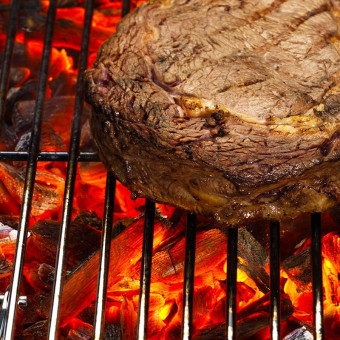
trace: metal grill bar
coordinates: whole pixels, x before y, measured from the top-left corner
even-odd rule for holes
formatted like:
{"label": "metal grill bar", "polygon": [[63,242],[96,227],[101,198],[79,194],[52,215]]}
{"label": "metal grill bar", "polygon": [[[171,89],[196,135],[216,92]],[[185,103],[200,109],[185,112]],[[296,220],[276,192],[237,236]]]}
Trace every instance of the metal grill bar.
{"label": "metal grill bar", "polygon": [[140,284],[139,307],[138,319],[137,334],[137,339],[139,340],[146,339],[147,335],[147,324],[149,304],[149,297],[151,278],[152,253],[153,247],[154,218],[155,216],[155,203],[146,200],[145,211],[145,220],[143,240],[142,261],[141,275]]}
{"label": "metal grill bar", "polygon": [[3,122],[4,121],[5,107],[9,81],[10,68],[12,60],[14,45],[15,41],[16,25],[17,17],[19,10],[20,4],[20,0],[12,0],[10,16],[9,23],[9,29],[7,34],[6,43],[4,54],[4,58],[2,64],[0,84],[0,116]]}
{"label": "metal grill bar", "polygon": [[93,0],[87,0],[84,22],[84,28],[82,37],[80,59],[77,83],[71,134],[69,157],[66,178],[61,227],[59,239],[56,265],[55,268],[55,278],[52,296],[52,302],[49,322],[48,339],[51,340],[57,339],[60,306],[62,295],[62,289],[64,278],[64,271],[67,248],[67,244],[72,210],[75,183],[77,168],[77,162],[79,150],[79,145],[81,130],[81,117],[83,109],[84,96],[83,79],[83,74],[87,67],[89,41],[93,11]]}
{"label": "metal grill bar", "polygon": [[128,14],[130,10],[131,2],[130,0],[123,0],[122,11],[122,17],[123,17],[127,14]]}
{"label": "metal grill bar", "polygon": [[186,245],[184,275],[183,302],[182,334],[182,340],[190,340],[192,337],[192,317],[193,305],[194,283],[195,254],[196,242],[196,215],[194,214],[188,213],[187,218]]}
{"label": "metal grill bar", "polygon": [[231,340],[236,339],[236,304],[237,282],[237,254],[238,232],[238,228],[230,228],[228,231],[228,238],[227,261],[227,276],[226,313],[226,339]]}
{"label": "metal grill bar", "polygon": [[32,128],[31,140],[29,148],[29,154],[24,189],[21,212],[20,221],[18,227],[18,232],[11,284],[10,289],[10,293],[7,322],[4,339],[11,340],[13,335],[17,304],[21,281],[27,237],[27,232],[35,179],[40,137],[41,127],[47,80],[49,63],[52,44],[53,27],[56,11],[56,0],[51,0],[50,2],[46,24],[42,60],[39,76],[38,90],[34,114],[34,124]]}
{"label": "metal grill bar", "polygon": [[311,213],[311,222],[312,244],[312,259],[313,281],[313,305],[314,327],[314,340],[320,340],[324,339],[323,316],[323,297],[322,274],[321,241],[321,213]]}
{"label": "metal grill bar", "polygon": [[[69,152],[38,152],[38,161],[54,161],[67,162],[69,159]],[[27,161],[29,156],[29,152],[2,151],[0,151],[0,161]],[[98,162],[100,161],[99,157],[97,153],[89,152],[81,152],[78,156],[78,162]]]}
{"label": "metal grill bar", "polygon": [[[106,296],[107,290],[109,262],[110,258],[110,249],[111,245],[112,229],[114,210],[116,180],[112,174],[108,172],[107,178],[105,198],[104,217],[102,234],[101,249],[98,277],[97,291],[93,338],[97,340],[104,338],[105,312]],[[126,15],[130,9],[130,0],[123,0],[122,17]]]}
{"label": "metal grill bar", "polygon": [[272,340],[280,340],[280,224],[277,222],[272,222],[270,225],[270,284],[271,300],[270,307],[271,305],[270,315],[271,337]]}
{"label": "metal grill bar", "polygon": [[116,181],[113,175],[107,172],[106,191],[105,197],[104,216],[103,227],[102,232],[101,249],[98,279],[97,293],[93,336],[94,340],[102,339],[104,334],[104,315],[106,298],[108,277],[108,273],[110,257],[110,252],[112,229],[114,210],[115,193]]}

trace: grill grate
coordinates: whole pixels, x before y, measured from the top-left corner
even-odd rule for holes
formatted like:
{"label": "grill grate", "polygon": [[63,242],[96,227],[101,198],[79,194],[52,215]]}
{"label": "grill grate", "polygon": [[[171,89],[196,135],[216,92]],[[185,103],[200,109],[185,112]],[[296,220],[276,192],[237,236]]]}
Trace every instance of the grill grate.
{"label": "grill grate", "polygon": [[145,220],[143,240],[142,263],[140,285],[139,307],[138,322],[137,333],[137,337],[139,340],[146,339],[148,311],[149,307],[149,298],[151,278],[152,253],[153,247],[154,218],[155,214],[155,204],[147,200],[145,210]]}
{"label": "grill grate", "polygon": [[196,235],[196,215],[192,214],[188,214],[187,222],[186,243],[185,264],[183,296],[183,318],[182,335],[182,339],[191,339],[192,334],[192,330],[191,326],[192,322],[193,295],[194,285],[194,275],[195,257]]}
{"label": "grill grate", "polygon": [[236,310],[237,272],[237,251],[238,233],[236,228],[232,228],[234,229],[229,229],[228,234],[227,264],[227,295],[226,310],[226,338],[229,340],[236,339]]}
{"label": "grill grate", "polygon": [[276,222],[272,222],[270,226],[270,282],[271,298],[270,302],[271,308],[271,335],[272,339],[279,340],[280,330],[280,259],[279,255],[280,247],[280,239],[279,241],[280,233],[280,225]]}
{"label": "grill grate", "polygon": [[107,176],[104,211],[104,216],[102,232],[100,263],[98,277],[97,294],[94,325],[94,339],[102,339],[104,332],[104,316],[106,297],[108,277],[108,272],[110,256],[110,252],[112,229],[114,209],[115,191],[116,182],[114,176],[108,172]]}
{"label": "grill grate", "polygon": [[19,11],[20,4],[20,0],[12,0],[12,7],[10,15],[9,25],[9,29],[8,29],[5,49],[3,63],[1,68],[0,91],[0,117],[3,118],[5,110],[6,97],[9,81],[10,68],[12,59],[15,39],[16,27],[17,16]]}
{"label": "grill grate", "polygon": [[[38,161],[51,161],[56,162],[54,161],[67,162],[69,159],[69,152],[39,152],[38,157]],[[0,151],[0,161],[27,161],[30,152],[1,151]],[[81,152],[78,156],[78,162],[96,162],[101,161],[96,153],[88,152]]]}
{"label": "grill grate", "polygon": [[[29,148],[24,189],[20,219],[18,227],[18,234],[10,288],[7,320],[4,337],[7,340],[12,339],[14,331],[14,324],[16,313],[22,274],[27,238],[28,225],[31,205],[34,186],[39,148],[42,117],[45,95],[49,62],[52,44],[53,27],[56,10],[56,0],[50,2],[46,24],[44,43],[41,66],[39,75],[39,79],[35,109],[34,114],[34,124],[32,128],[31,140]],[[8,44],[12,49],[14,44]],[[15,26],[15,21],[10,23]],[[12,55],[13,52],[7,54]]]}
{"label": "grill grate", "polygon": [[81,44],[79,70],[76,88],[76,92],[70,142],[69,157],[67,168],[61,225],[61,229],[59,237],[56,266],[55,267],[55,278],[52,296],[52,301],[48,334],[48,339],[52,340],[57,339],[58,333],[58,328],[59,314],[62,295],[62,290],[65,273],[65,264],[69,231],[71,219],[74,191],[77,169],[77,161],[79,150],[79,146],[81,131],[81,117],[83,109],[84,99],[83,74],[87,67],[90,34],[93,11],[93,1],[87,1],[84,22],[84,26]]}
{"label": "grill grate", "polygon": [[[68,233],[70,223],[77,162],[93,162],[100,161],[96,153],[79,153],[80,121],[83,105],[82,73],[86,69],[90,31],[94,0],[87,0],[81,49],[79,73],[77,85],[72,126],[70,152],[39,152],[40,128],[41,126],[49,61],[52,44],[53,27],[57,4],[55,0],[51,0],[47,18],[42,61],[41,65],[31,141],[29,152],[16,152],[0,151],[0,161],[27,161],[27,168],[20,220],[19,224],[14,266],[9,294],[9,310],[2,310],[3,321],[7,321],[3,339],[12,340],[15,324],[15,318],[19,294],[27,236],[28,223],[34,185],[37,161],[55,161],[68,162],[61,228],[56,267],[56,278],[54,284],[52,305],[49,323],[49,339],[56,339],[63,282]],[[113,209],[115,194],[115,179],[111,174],[107,174],[107,180],[99,273],[94,326],[94,339],[103,339],[104,316],[110,247],[113,218]],[[146,207],[140,288],[140,300],[138,318],[138,339],[146,339],[146,330],[149,300],[154,218],[155,212],[155,205],[147,200]],[[183,312],[182,339],[190,339],[192,335],[192,315],[195,256],[196,218],[194,214],[188,214],[186,242],[185,275],[183,293]],[[321,214],[311,214],[313,272],[314,339],[323,340],[323,307],[321,253]],[[280,225],[276,222],[271,224],[270,245],[271,309],[270,313],[271,339],[280,339],[280,270],[279,251],[280,241],[279,237]],[[237,229],[229,229],[228,236],[226,326],[226,339],[236,339],[236,286],[237,264]],[[20,4],[19,0],[12,0],[10,19],[0,82],[0,115],[3,116],[8,87],[8,82],[15,37],[17,16]],[[123,0],[122,16],[128,13],[130,6],[130,0]]]}
{"label": "grill grate", "polygon": [[323,327],[323,297],[322,274],[321,245],[321,215],[317,213],[313,213],[311,216],[311,222],[312,244],[312,259],[313,281],[313,303],[314,325],[314,339],[319,340],[323,339],[324,330]]}

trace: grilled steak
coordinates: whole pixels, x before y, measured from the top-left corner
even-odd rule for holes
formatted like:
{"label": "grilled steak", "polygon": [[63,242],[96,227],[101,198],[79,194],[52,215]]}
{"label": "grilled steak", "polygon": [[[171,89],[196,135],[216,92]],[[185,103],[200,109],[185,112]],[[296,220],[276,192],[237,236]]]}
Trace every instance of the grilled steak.
{"label": "grilled steak", "polygon": [[101,48],[94,66],[85,73],[87,100],[93,105],[92,128],[102,160],[118,179],[139,196],[179,206],[198,213],[213,216],[220,222],[234,224],[256,219],[280,219],[294,216],[302,212],[323,211],[340,201],[340,52],[339,25],[340,7],[338,1],[316,0],[156,0],[142,5],[121,21],[116,32]]}

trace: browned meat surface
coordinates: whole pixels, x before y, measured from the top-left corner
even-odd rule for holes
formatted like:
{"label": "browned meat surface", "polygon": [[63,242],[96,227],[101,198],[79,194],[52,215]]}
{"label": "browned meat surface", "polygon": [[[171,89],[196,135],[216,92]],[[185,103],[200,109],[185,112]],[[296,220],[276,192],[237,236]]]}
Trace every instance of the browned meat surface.
{"label": "browned meat surface", "polygon": [[339,28],[340,6],[338,1],[316,0],[156,0],[139,7],[121,21],[116,33],[101,47],[95,65],[85,74],[87,99],[93,106],[92,129],[103,161],[121,181],[137,194],[157,201],[169,203],[206,215],[212,215],[220,222],[236,224],[255,219],[279,219],[294,216],[301,212],[323,211],[340,201],[340,51]]}

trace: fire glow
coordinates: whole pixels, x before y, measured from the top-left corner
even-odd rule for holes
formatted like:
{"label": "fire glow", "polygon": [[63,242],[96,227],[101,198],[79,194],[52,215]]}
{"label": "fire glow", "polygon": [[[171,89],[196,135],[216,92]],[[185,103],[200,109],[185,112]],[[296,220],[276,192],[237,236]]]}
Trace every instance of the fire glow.
{"label": "fire glow", "polygon": [[[99,260],[99,252],[104,203],[106,170],[102,164],[81,162],[78,166],[67,261],[67,270],[60,316],[60,337],[68,339],[91,339]],[[51,294],[65,181],[66,164],[62,162],[38,162],[21,294],[28,296],[28,307],[18,307],[16,333],[27,339],[46,339]],[[114,236],[111,241],[110,268],[105,316],[107,336],[113,338],[134,339],[136,335],[144,220],[144,198],[131,199],[129,190],[117,182],[114,219]],[[147,334],[149,339],[178,339],[181,333],[184,260],[185,248],[185,212],[170,206],[157,204],[153,248],[150,299]],[[42,151],[67,151],[69,148],[78,60],[84,15],[83,1],[61,0],[57,10],[40,147]],[[16,40],[5,119],[0,133],[0,148],[5,151],[27,151],[34,111],[37,81],[43,46],[44,24],[49,2],[43,0],[37,8],[28,6],[22,10]],[[193,317],[194,339],[213,339],[224,338],[226,298],[226,256],[227,232],[213,221],[200,216],[197,225]],[[237,286],[237,325],[238,339],[269,339],[269,288],[268,225],[262,223],[239,231]],[[303,216],[297,220],[282,223],[281,232],[283,246],[281,276],[281,326],[283,335],[293,340],[292,331],[312,332],[313,297],[311,282],[311,262],[308,218]],[[24,186],[25,162],[7,162],[0,165],[0,291],[4,292],[9,284],[15,250],[16,230]],[[339,231],[340,213],[336,208],[323,216],[323,225],[327,225],[323,239],[323,266],[324,300],[326,338],[334,339],[340,336],[339,283],[340,264],[339,259],[340,235]],[[98,48],[113,32],[120,19],[121,1],[98,0],[95,4],[90,43],[89,66],[94,62]],[[84,108],[80,146],[82,151],[94,151],[89,125],[90,107]],[[0,48],[4,51],[8,14],[1,15]],[[139,5],[142,1],[134,1],[132,7]]]}

